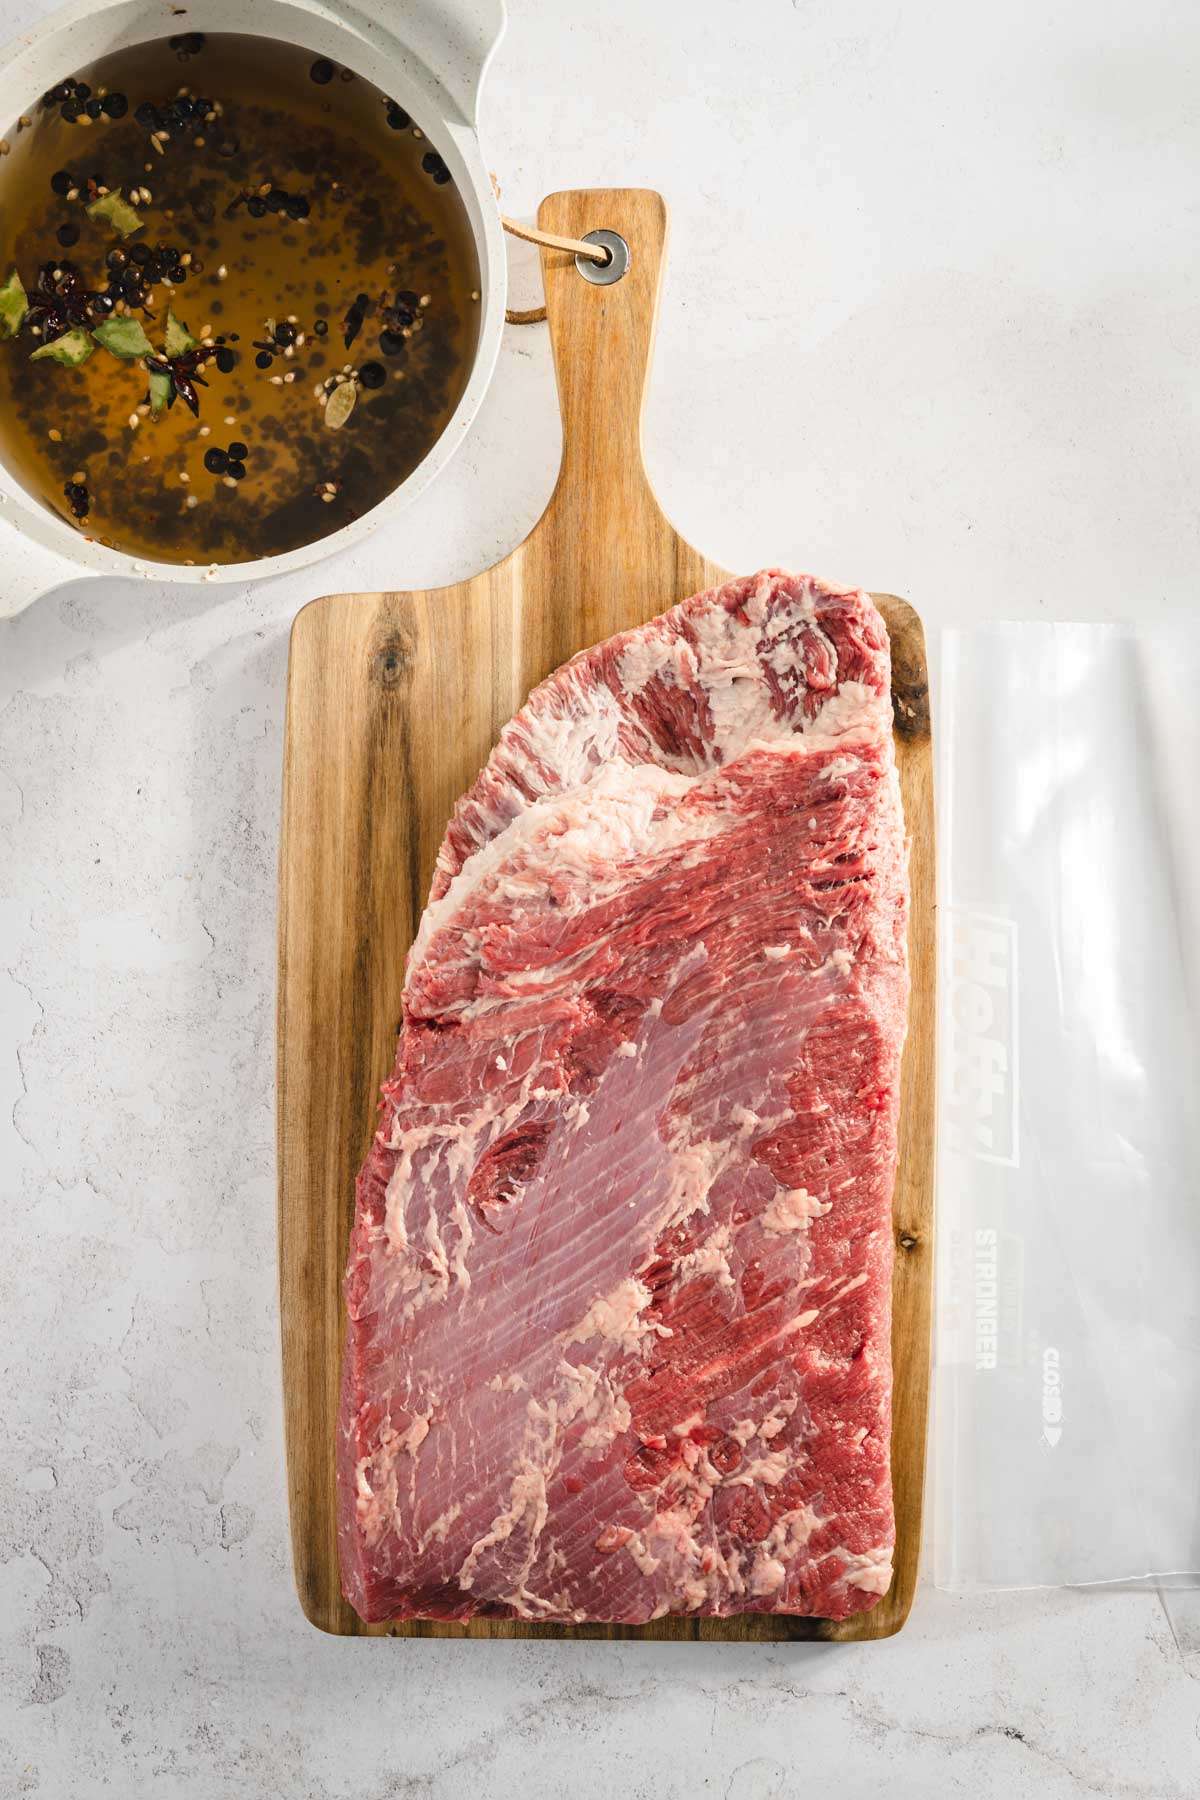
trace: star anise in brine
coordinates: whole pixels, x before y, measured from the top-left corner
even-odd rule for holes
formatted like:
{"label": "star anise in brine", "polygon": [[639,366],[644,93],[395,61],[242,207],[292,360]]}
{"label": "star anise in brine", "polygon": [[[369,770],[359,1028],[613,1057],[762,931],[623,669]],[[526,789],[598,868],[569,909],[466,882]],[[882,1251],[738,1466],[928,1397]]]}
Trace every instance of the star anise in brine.
{"label": "star anise in brine", "polygon": [[65,261],[44,263],[40,268],[36,285],[28,297],[27,328],[46,341],[51,341],[76,328],[88,330],[113,311],[113,302],[109,296],[87,288],[76,265]]}
{"label": "star anise in brine", "polygon": [[173,405],[177,397],[182,399],[195,416],[199,416],[199,397],[196,386],[208,386],[206,380],[199,372],[203,363],[217,354],[218,346],[199,344],[172,358],[161,356],[147,357],[144,364],[151,373],[168,376],[170,383],[167,405]]}

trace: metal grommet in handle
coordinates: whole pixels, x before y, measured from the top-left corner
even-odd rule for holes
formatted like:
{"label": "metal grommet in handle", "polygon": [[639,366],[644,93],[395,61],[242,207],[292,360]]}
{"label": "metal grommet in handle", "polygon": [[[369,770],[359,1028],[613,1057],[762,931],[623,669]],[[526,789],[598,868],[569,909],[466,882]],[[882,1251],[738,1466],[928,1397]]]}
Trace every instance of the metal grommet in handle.
{"label": "metal grommet in handle", "polygon": [[601,246],[609,251],[609,259],[603,264],[577,254],[575,260],[577,269],[584,279],[595,285],[613,285],[625,275],[630,265],[631,253],[627,241],[617,233],[606,229],[600,229],[584,234],[582,241]]}

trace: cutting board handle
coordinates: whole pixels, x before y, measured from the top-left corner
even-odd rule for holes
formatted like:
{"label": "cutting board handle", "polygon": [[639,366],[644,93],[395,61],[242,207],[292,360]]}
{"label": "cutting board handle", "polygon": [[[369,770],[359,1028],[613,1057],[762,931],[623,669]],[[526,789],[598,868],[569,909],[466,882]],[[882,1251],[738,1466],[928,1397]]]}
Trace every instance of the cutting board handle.
{"label": "cutting board handle", "polygon": [[[555,539],[559,555],[593,542],[603,543],[610,576],[623,559],[617,536],[645,563],[645,532],[670,531],[651,488],[642,458],[641,426],[667,238],[667,208],[660,194],[649,190],[599,189],[560,192],[545,198],[538,212],[540,228],[577,239],[599,228],[618,233],[630,247],[628,272],[610,285],[593,285],[579,272],[572,253],[546,249],[541,252],[546,302],[562,417],[563,447],[559,479],[539,531]],[[590,634],[599,637],[613,628],[586,592],[583,598]]]}

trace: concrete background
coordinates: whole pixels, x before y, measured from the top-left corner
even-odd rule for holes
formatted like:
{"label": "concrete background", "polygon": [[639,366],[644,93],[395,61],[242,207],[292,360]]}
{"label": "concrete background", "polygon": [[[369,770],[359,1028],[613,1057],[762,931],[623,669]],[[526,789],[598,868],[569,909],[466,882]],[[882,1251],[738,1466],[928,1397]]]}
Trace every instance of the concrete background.
{"label": "concrete background", "polygon": [[[1149,1592],[922,1595],[904,1635],[877,1648],[480,1645],[327,1641],[306,1626],[292,1596],[284,1503],[274,1259],[273,1016],[275,868],[286,634],[297,607],[322,590],[446,582],[477,570],[521,540],[546,500],[557,460],[557,425],[545,327],[509,330],[496,379],[466,450],[416,513],[359,551],[296,579],[195,591],[107,581],[58,589],[0,632],[0,1367],[0,1795],[384,1800],[390,1796],[559,1795],[766,1800],[835,1787],[843,1796],[1172,1799],[1200,1792],[1198,1640]],[[518,0],[487,92],[485,148],[518,215],[556,186],[656,185],[673,207],[673,241],[646,436],[662,501],[686,535],[732,569],[778,561],[910,596],[931,625],[977,617],[1163,617],[1190,604],[1198,543],[1196,395],[1200,10],[1165,0],[902,6],[882,0],[571,4]],[[42,7],[0,0],[0,38]],[[532,295],[527,253],[513,252],[519,293]]]}

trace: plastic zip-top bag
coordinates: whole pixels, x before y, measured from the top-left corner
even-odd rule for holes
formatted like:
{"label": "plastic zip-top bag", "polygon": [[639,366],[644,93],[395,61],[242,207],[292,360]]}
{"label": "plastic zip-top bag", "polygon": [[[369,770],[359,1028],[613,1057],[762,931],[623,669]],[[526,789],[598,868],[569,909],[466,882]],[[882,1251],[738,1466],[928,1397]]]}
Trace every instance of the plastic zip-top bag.
{"label": "plastic zip-top bag", "polygon": [[1200,1570],[1200,1106],[1200,856],[1195,839],[1200,818],[1200,631],[1142,634],[1125,627],[1021,624],[949,631],[942,643],[939,784],[941,884],[938,1321],[935,1387],[935,1581],[946,1587],[1057,1585],[1179,1575]]}

